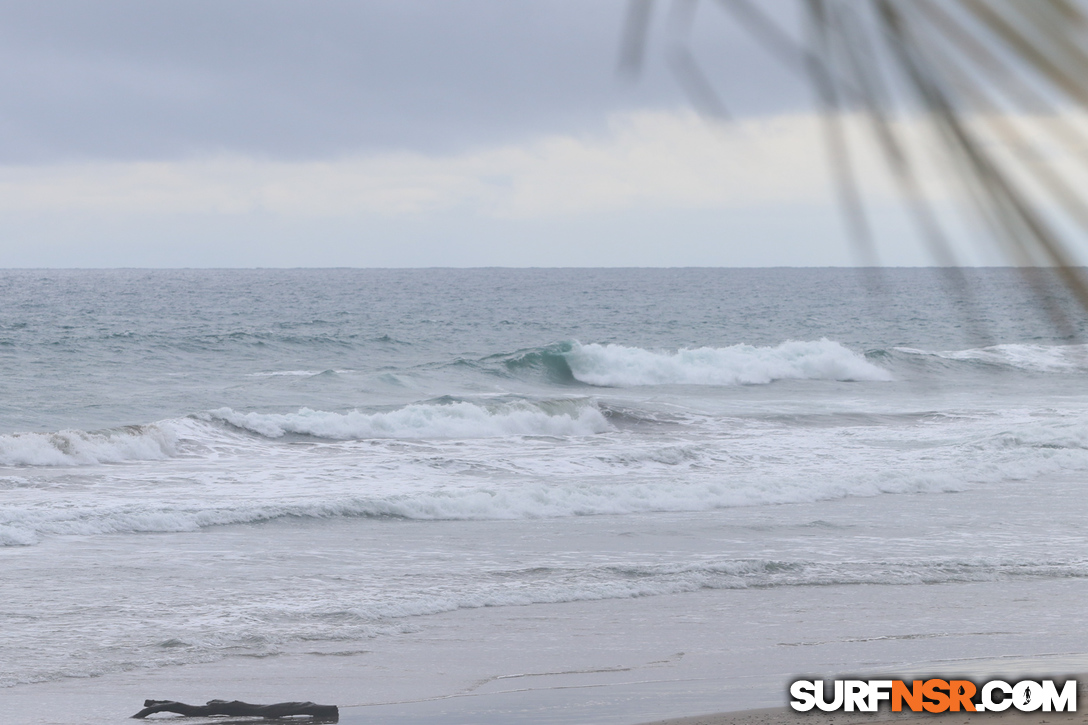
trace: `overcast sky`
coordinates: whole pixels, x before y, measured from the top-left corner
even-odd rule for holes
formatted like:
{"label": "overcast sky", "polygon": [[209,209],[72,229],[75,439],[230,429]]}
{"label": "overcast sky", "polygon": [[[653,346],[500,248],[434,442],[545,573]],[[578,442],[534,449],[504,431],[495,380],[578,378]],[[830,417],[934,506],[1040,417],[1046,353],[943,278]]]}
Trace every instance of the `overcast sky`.
{"label": "overcast sky", "polygon": [[[429,0],[50,0],[0,3],[0,267],[435,266],[752,266],[852,264],[852,258],[830,190],[818,126],[807,89],[757,46],[712,1],[698,5],[691,46],[735,121],[718,126],[697,115],[665,63],[671,24],[663,12],[655,18],[643,74],[635,83],[617,78],[617,56],[627,3],[623,0]],[[883,261],[892,264],[931,264],[889,205],[882,218]]]}

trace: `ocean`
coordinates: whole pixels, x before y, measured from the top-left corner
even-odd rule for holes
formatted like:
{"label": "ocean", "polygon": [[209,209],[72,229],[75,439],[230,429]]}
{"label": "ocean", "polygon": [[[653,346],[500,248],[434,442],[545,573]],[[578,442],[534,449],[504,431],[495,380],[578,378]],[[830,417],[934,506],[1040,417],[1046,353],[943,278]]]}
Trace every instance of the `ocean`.
{"label": "ocean", "polygon": [[0,697],[11,720],[30,724],[115,722],[139,709],[143,699],[316,700],[376,723],[479,722],[635,723],[661,716],[784,704],[786,684],[795,677],[859,673],[1065,671],[1088,665],[1083,603],[1088,596],[1088,355],[1086,317],[1048,273],[1003,269],[529,269],[307,270],[12,270],[0,272]]}

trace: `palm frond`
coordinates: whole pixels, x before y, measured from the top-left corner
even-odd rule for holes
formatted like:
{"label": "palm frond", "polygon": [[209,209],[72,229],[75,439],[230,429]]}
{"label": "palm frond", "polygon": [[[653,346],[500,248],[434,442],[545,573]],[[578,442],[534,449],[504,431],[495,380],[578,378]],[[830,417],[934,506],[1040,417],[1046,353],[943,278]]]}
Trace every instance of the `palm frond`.
{"label": "palm frond", "polygon": [[[1016,267],[1052,267],[1083,309],[1088,311],[1088,283],[1072,249],[1088,238],[1088,183],[1079,183],[1068,167],[1083,164],[1088,171],[1088,137],[1083,122],[1088,116],[1088,0],[797,0],[805,28],[795,33],[750,0],[717,0],[717,4],[779,61],[805,75],[819,99],[835,181],[859,259],[869,265],[875,261],[875,247],[851,150],[856,127],[841,120],[850,112],[868,118],[867,142],[878,149],[932,256],[941,267],[956,268],[957,260],[946,216],[936,210],[932,185],[924,179],[935,160],[945,169],[964,210],[991,245]],[[709,75],[684,54],[689,93],[694,97]],[[654,0],[631,0],[631,18],[649,18]],[[1052,306],[1055,323],[1070,328],[1069,314]]]}

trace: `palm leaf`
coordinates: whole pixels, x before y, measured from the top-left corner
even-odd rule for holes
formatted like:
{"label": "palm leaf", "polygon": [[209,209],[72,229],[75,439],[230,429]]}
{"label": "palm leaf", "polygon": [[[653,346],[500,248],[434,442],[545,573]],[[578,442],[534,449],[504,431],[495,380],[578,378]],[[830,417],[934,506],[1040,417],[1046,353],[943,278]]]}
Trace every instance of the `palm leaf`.
{"label": "palm leaf", "polygon": [[[806,76],[820,102],[835,180],[859,259],[872,264],[875,248],[859,188],[847,125],[840,121],[843,113],[860,111],[869,121],[867,135],[881,154],[930,251],[940,266],[955,268],[957,263],[946,222],[935,209],[932,189],[923,180],[934,156],[947,169],[964,211],[985,233],[984,238],[1014,266],[1053,268],[1083,309],[1088,311],[1088,284],[1073,252],[1073,241],[1088,239],[1088,184],[1079,183],[1050,158],[1056,153],[1083,164],[1088,141],[1073,116],[1088,112],[1088,10],[1077,0],[798,0],[805,26],[800,33],[792,32],[751,0],[720,0],[716,3],[777,59]],[[632,0],[630,15],[641,19],[639,39],[628,36],[628,43],[645,44],[654,0]],[[1070,330],[1072,321],[1046,291],[1039,275],[1030,275],[1057,324]],[[687,53],[688,75],[708,87],[708,74],[694,65],[694,55]],[[904,128],[924,126],[926,145]]]}

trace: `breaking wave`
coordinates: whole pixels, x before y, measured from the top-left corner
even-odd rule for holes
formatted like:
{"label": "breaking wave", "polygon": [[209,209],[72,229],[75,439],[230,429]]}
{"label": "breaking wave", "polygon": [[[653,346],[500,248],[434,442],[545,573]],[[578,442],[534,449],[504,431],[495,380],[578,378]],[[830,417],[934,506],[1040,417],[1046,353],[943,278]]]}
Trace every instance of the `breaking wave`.
{"label": "breaking wave", "polygon": [[303,408],[293,413],[238,412],[226,407],[185,418],[102,431],[67,430],[43,433],[30,432],[0,435],[0,466],[83,466],[169,459],[186,453],[200,453],[209,446],[244,444],[244,441],[224,439],[231,434],[222,424],[265,438],[278,439],[290,434],[333,440],[388,439],[465,439],[519,436],[588,436],[615,428],[595,402],[584,398],[537,401],[517,400],[487,404],[453,400],[414,404],[390,411],[340,413]]}
{"label": "breaking wave", "polygon": [[757,347],[743,344],[720,348],[681,349],[675,352],[656,352],[628,346],[573,343],[563,355],[574,379],[591,385],[617,387],[675,384],[698,385],[730,385],[765,384],[784,379],[803,379],[849,381],[889,381],[894,378],[888,371],[866,360],[864,356],[826,338],[816,341],[788,341],[774,347]]}
{"label": "breaking wave", "polygon": [[99,432],[69,430],[47,433],[19,433],[0,435],[0,466],[55,466],[88,465],[139,460],[155,460],[169,458],[176,454],[178,439],[176,432],[167,424],[153,424]]}
{"label": "breaking wave", "polygon": [[461,401],[415,404],[391,411],[370,413],[358,411],[339,413],[302,408],[298,412],[285,414],[239,413],[227,407],[209,412],[211,418],[268,438],[280,438],[289,433],[335,440],[386,438],[480,438],[533,435],[562,436],[585,436],[603,432],[612,428],[603,414],[591,401],[571,399],[539,402],[519,401],[486,405]]}

